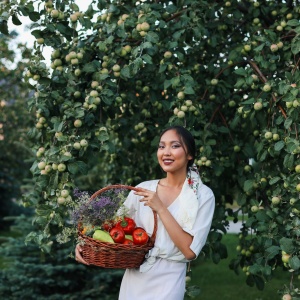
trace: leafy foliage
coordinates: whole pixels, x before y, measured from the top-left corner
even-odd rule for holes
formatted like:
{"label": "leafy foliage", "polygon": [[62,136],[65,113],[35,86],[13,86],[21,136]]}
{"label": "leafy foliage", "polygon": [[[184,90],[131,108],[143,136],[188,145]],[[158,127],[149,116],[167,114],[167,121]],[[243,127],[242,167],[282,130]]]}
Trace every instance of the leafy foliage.
{"label": "leafy foliage", "polygon": [[54,245],[55,256],[52,256],[42,253],[36,243],[24,243],[26,235],[34,229],[28,216],[22,215],[16,218],[12,230],[17,236],[14,238],[9,238],[4,242],[1,243],[0,255],[4,257],[5,261],[0,276],[0,296],[4,298],[13,299],[74,299],[115,299],[117,294],[123,270],[113,270],[109,271],[100,269],[95,267],[87,267],[81,264],[76,263],[75,260],[69,257],[69,253],[74,249],[74,243],[64,244],[63,247],[59,244]]}
{"label": "leafy foliage", "polygon": [[[204,250],[216,263],[227,255],[226,248],[221,241],[221,232],[226,232],[228,215],[237,220],[239,212],[246,216],[240,235],[240,254],[232,261],[231,268],[237,272],[241,269],[247,270],[247,283],[263,290],[264,282],[271,279],[274,268],[282,267],[296,276],[299,272],[298,256],[300,171],[299,118],[299,9],[296,2],[259,1],[204,1],[188,0],[161,2],[157,1],[92,1],[86,12],[82,12],[72,1],[54,1],[48,0],[35,11],[31,1],[27,7],[15,0],[5,5],[1,17],[1,31],[7,32],[6,22],[11,12],[17,25],[17,12],[34,20],[31,33],[36,37],[35,52],[36,57],[27,71],[27,80],[37,91],[29,103],[31,109],[36,111],[36,125],[29,134],[35,142],[37,157],[31,168],[35,182],[35,189],[23,200],[36,208],[35,221],[41,230],[30,235],[45,251],[49,240],[63,229],[66,218],[67,208],[57,202],[62,189],[73,190],[76,180],[83,182],[83,178],[90,178],[95,184],[95,190],[109,183],[135,184],[143,180],[162,176],[156,162],[155,153],[159,132],[169,124],[183,124],[194,134],[199,152],[197,160],[203,180],[215,192],[217,203],[212,229]],[[42,57],[44,45],[52,47],[51,72],[47,68]],[[225,207],[237,201],[239,209],[234,211]],[[288,261],[282,262],[284,252],[290,256]],[[297,293],[293,288],[282,293]]]}

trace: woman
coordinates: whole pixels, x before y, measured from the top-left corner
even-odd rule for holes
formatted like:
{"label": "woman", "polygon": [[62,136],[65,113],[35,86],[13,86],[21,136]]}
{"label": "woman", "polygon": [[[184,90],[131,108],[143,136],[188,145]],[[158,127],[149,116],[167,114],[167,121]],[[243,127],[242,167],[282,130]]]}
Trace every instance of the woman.
{"label": "woman", "polygon": [[[186,262],[196,259],[205,243],[211,225],[215,204],[213,192],[201,182],[197,169],[193,163],[196,150],[194,138],[183,126],[172,126],[162,132],[157,151],[157,158],[160,166],[166,174],[165,178],[143,182],[137,186],[141,189],[137,192],[131,192],[124,203],[129,210],[129,214],[135,221],[137,225],[145,228],[148,234],[152,234],[154,222],[152,210],[158,214],[158,225],[155,244],[146,256],[145,262],[137,269],[127,269],[122,280],[119,296],[119,300],[150,300],[154,299],[183,300],[185,291]],[[80,262],[85,263],[80,254],[81,248],[76,246],[76,259]]]}

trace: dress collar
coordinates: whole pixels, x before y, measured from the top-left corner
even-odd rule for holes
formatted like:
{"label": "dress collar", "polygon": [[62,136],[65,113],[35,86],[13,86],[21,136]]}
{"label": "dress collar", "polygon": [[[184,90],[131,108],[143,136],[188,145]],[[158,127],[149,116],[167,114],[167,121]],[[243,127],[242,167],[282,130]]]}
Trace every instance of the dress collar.
{"label": "dress collar", "polygon": [[190,230],[195,222],[198,210],[199,205],[198,194],[198,188],[203,184],[200,178],[199,173],[196,166],[194,164],[189,170],[181,192],[178,198],[180,205],[179,215],[178,219],[178,223],[183,227],[185,227]]}

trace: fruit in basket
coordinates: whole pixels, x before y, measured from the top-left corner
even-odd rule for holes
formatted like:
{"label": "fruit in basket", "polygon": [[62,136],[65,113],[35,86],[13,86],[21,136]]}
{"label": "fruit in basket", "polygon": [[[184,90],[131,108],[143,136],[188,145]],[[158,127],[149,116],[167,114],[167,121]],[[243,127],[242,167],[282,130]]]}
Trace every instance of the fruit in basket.
{"label": "fruit in basket", "polygon": [[125,239],[125,233],[122,228],[118,227],[113,227],[109,232],[109,233],[111,237],[114,241],[116,243],[123,243]]}
{"label": "fruit in basket", "polygon": [[133,245],[134,244],[133,241],[134,240],[128,239],[125,238],[124,242],[121,244],[129,245]]}
{"label": "fruit in basket", "polygon": [[125,233],[125,239],[129,239],[129,240],[133,241],[133,239],[132,235],[126,235]]}
{"label": "fruit in basket", "polygon": [[136,245],[143,245],[147,243],[149,239],[149,236],[148,236],[146,231],[142,228],[141,227],[137,227],[133,232],[132,234],[133,238],[133,243]]}
{"label": "fruit in basket", "polygon": [[93,235],[93,239],[98,240],[104,242],[114,243],[114,241],[108,232],[101,230],[99,230],[99,229],[95,231]]}
{"label": "fruit in basket", "polygon": [[136,228],[136,224],[134,220],[133,219],[128,217],[125,217],[123,218],[117,222],[116,227],[118,227],[122,228],[126,235],[127,234],[132,234],[133,230]]}

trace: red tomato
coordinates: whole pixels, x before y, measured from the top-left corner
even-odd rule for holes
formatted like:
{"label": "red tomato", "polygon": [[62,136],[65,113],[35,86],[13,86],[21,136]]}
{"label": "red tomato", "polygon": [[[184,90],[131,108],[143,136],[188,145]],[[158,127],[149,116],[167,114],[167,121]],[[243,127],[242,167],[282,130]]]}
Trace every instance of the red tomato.
{"label": "red tomato", "polygon": [[125,234],[123,230],[122,229],[122,228],[117,227],[113,227],[109,232],[110,236],[111,236],[115,243],[123,243],[125,239]]}
{"label": "red tomato", "polygon": [[117,222],[116,227],[120,227],[124,230],[125,234],[131,234],[136,227],[136,224],[134,220],[128,217],[124,217],[124,218]]}
{"label": "red tomato", "polygon": [[114,221],[110,220],[106,220],[102,225],[102,229],[109,232],[111,228],[112,229],[114,226]]}
{"label": "red tomato", "polygon": [[134,244],[132,240],[128,239],[125,239],[123,243],[124,244],[129,245],[133,245]]}
{"label": "red tomato", "polygon": [[137,245],[143,245],[147,243],[149,238],[146,231],[142,228],[141,227],[137,227],[133,232],[132,234],[133,238],[133,243]]}

